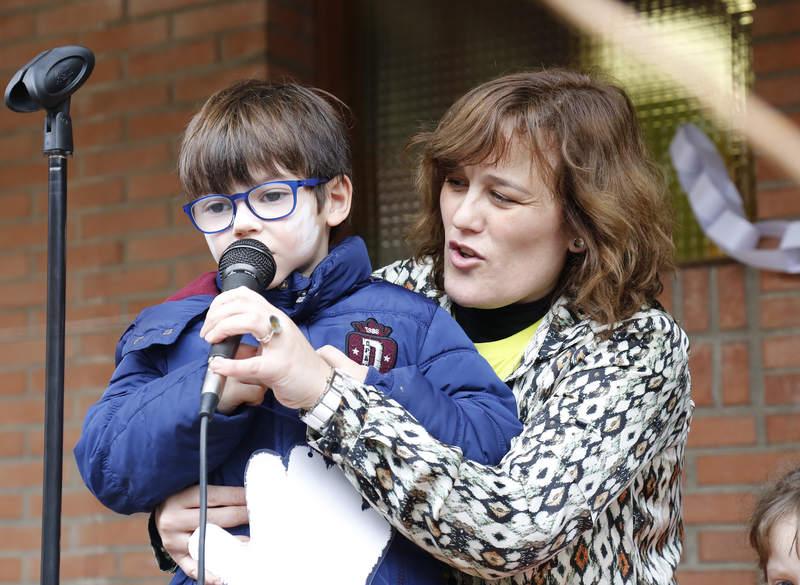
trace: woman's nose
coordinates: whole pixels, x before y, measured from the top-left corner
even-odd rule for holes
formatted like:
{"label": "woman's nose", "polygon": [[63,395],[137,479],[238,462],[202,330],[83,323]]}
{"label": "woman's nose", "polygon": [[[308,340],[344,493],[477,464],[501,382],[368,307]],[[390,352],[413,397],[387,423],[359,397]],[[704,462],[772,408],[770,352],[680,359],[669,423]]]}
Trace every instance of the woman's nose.
{"label": "woman's nose", "polygon": [[234,233],[238,236],[247,235],[259,232],[262,227],[262,220],[252,213],[244,201],[238,201],[233,225]]}
{"label": "woman's nose", "polygon": [[483,224],[483,215],[480,211],[480,201],[477,193],[470,189],[466,195],[460,199],[454,212],[452,218],[452,222],[455,227],[462,230],[475,231],[480,231]]}

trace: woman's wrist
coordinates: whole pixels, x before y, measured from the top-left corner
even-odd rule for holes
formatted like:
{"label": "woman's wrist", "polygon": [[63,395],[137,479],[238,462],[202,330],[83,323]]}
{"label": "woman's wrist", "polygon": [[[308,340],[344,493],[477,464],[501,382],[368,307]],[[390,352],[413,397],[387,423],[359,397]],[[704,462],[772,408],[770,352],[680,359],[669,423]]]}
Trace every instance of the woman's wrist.
{"label": "woman's wrist", "polygon": [[300,410],[300,416],[302,421],[315,431],[319,432],[330,420],[338,409],[341,401],[341,394],[333,385],[334,378],[338,375],[335,369],[331,366],[328,373],[323,390],[319,395],[316,401],[309,408]]}

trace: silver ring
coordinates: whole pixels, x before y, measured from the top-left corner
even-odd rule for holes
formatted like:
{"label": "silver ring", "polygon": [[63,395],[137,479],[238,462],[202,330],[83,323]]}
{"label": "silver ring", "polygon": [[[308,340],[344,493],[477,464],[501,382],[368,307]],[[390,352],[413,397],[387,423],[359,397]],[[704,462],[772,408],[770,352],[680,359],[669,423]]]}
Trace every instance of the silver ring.
{"label": "silver ring", "polygon": [[266,345],[270,341],[274,335],[280,334],[282,330],[282,326],[278,317],[274,315],[269,315],[269,328],[267,332],[263,337],[257,339],[262,345]]}

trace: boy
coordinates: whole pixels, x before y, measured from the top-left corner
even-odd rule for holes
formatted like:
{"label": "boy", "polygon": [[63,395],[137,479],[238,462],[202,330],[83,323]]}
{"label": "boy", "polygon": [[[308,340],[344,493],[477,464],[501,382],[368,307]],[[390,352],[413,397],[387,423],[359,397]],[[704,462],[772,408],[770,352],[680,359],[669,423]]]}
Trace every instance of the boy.
{"label": "boy", "polygon": [[[438,439],[461,447],[466,457],[489,464],[498,462],[520,429],[513,397],[454,322],[436,303],[371,277],[371,269],[364,243],[351,237],[329,250],[330,232],[348,217],[352,192],[349,148],[342,116],[322,92],[295,85],[272,85],[258,80],[238,83],[212,96],[188,125],[178,163],[182,185],[192,201],[184,208],[195,227],[204,234],[215,261],[233,240],[255,238],[271,248],[278,269],[264,297],[298,326],[313,349],[332,345],[370,369],[365,380],[404,404]],[[91,491],[108,507],[121,513],[150,511],[166,497],[197,482],[199,390],[207,367],[208,343],[198,335],[218,290],[214,275],[204,275],[164,303],[145,310],[121,337],[116,354],[117,368],[103,397],[89,410],[75,454],[82,477]],[[246,463],[254,450],[269,449],[283,455],[306,439],[306,426],[295,411],[283,407],[259,385],[230,377],[208,436],[209,484],[242,486]],[[397,536],[371,582],[376,585],[399,583],[422,584],[440,582],[443,569],[436,560]],[[422,385],[426,390],[411,394],[403,389]],[[237,358],[255,354],[244,345]],[[173,583],[190,580],[179,570]],[[287,332],[271,343],[284,343]]]}
{"label": "boy", "polygon": [[759,566],[766,582],[770,585],[800,585],[800,469],[795,469],[787,474],[763,493],[756,504],[751,521],[750,542],[758,554]]}

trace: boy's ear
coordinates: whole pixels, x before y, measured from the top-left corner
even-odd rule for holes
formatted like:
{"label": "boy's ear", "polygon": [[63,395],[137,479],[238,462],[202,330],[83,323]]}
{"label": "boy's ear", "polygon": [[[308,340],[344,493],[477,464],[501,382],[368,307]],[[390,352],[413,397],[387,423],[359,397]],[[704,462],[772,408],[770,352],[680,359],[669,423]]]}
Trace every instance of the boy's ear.
{"label": "boy's ear", "polygon": [[352,197],[352,183],[349,177],[345,175],[339,175],[328,182],[326,186],[326,199],[325,204],[327,211],[326,224],[332,228],[344,222],[349,215],[351,207]]}

